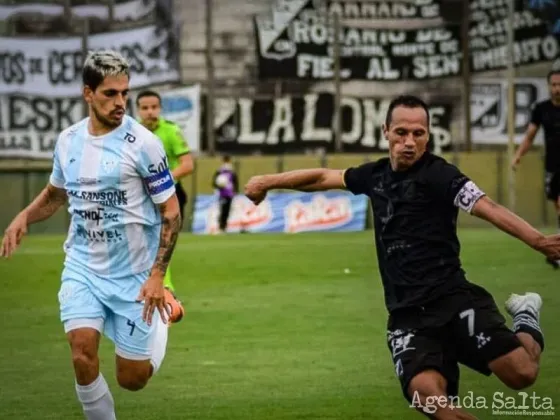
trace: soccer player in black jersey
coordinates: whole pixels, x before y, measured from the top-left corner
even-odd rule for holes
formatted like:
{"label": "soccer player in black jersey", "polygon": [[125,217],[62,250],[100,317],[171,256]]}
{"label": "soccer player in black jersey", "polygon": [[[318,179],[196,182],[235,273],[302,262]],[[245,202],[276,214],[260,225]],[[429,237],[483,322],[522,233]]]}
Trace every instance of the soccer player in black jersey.
{"label": "soccer player in black jersey", "polygon": [[[545,157],[545,192],[546,196],[549,200],[554,202],[558,217],[558,225],[560,229],[560,70],[552,70],[547,77],[550,94],[550,98],[546,100],[536,103],[533,108],[530,121],[523,141],[517,150],[512,163],[513,170],[517,167],[520,162],[522,157],[530,150],[536,135],[542,125],[544,133]],[[560,261],[556,260],[547,259],[547,262],[556,268],[560,267]]]}
{"label": "soccer player in black jersey", "polygon": [[[260,203],[271,189],[293,189],[306,192],[334,189],[347,189],[355,194],[364,194],[370,197],[374,211],[375,239],[380,272],[385,294],[385,302],[389,313],[387,341],[404,396],[426,415],[426,398],[458,396],[459,362],[485,375],[493,373],[510,388],[521,389],[534,384],[539,370],[539,359],[544,347],[544,339],[538,322],[542,300],[538,294],[511,295],[505,307],[513,319],[513,330],[509,329],[492,296],[484,289],[468,281],[461,266],[456,225],[459,208],[485,220],[551,258],[560,258],[560,235],[545,236],[514,214],[487,197],[480,188],[456,167],[426,150],[429,137],[429,115],[427,105],[415,96],[402,96],[393,100],[388,109],[383,131],[389,143],[390,157],[344,170],[309,169],[252,177],[245,188],[245,194],[256,204]],[[432,417],[438,419],[473,419],[472,415],[449,405],[441,404]]]}

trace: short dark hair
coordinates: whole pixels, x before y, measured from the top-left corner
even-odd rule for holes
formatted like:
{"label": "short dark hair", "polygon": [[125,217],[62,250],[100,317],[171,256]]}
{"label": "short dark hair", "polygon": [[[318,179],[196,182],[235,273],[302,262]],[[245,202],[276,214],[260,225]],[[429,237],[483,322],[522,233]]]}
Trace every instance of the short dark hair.
{"label": "short dark hair", "polygon": [[555,75],[560,75],[560,69],[552,69],[554,70],[550,70],[547,75],[547,82],[550,82],[552,76]]}
{"label": "short dark hair", "polygon": [[223,162],[227,162],[226,163],[230,162],[231,158],[231,156],[227,154],[223,156]]}
{"label": "short dark hair", "polygon": [[144,91],[139,92],[136,98],[136,105],[139,106],[139,102],[141,98],[146,97],[156,97],[161,105],[161,97],[157,92],[150,90],[142,90]]}
{"label": "short dark hair", "polygon": [[430,126],[430,118],[429,109],[427,105],[424,101],[417,97],[412,95],[402,95],[393,99],[390,103],[387,112],[385,122],[386,127],[389,127],[392,120],[392,114],[395,108],[399,107],[414,108],[422,108],[426,111],[428,129]]}

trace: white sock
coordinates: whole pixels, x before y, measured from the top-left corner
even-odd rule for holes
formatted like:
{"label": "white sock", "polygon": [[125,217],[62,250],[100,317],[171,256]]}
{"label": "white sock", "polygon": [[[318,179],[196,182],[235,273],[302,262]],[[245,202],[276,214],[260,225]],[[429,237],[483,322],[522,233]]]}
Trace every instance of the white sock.
{"label": "white sock", "polygon": [[91,384],[83,386],[76,383],[76,390],[78,398],[82,405],[85,416],[87,420],[116,420],[116,417],[114,409],[114,401],[107,384],[102,374],[100,373],[96,380]]}
{"label": "white sock", "polygon": [[152,339],[152,346],[151,344],[152,351],[151,362],[153,369],[153,375],[155,375],[161,366],[162,363],[165,356],[167,342],[168,336],[168,325],[163,323],[160,316],[158,316],[157,320],[154,324],[154,329]]}

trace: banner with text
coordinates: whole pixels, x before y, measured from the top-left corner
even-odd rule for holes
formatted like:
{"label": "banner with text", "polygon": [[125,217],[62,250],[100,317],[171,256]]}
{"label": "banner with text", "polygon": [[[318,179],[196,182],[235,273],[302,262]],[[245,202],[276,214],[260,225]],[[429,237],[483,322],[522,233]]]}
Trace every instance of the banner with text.
{"label": "banner with text", "polygon": [[[471,91],[471,134],[473,143],[484,144],[508,144],[508,82],[502,79],[482,79],[473,83]],[[530,121],[531,113],[534,105],[538,102],[550,98],[546,78],[518,78],[515,82],[515,110],[516,114],[515,119],[516,142],[519,143],[523,140],[524,134]],[[534,144],[543,145],[543,130],[539,130]]]}
{"label": "banner with text", "polygon": [[[399,80],[423,80],[462,75],[461,32],[456,20],[448,20],[440,16],[443,23],[433,24],[434,12],[439,10],[439,4],[427,0],[413,2],[407,6],[397,3],[381,7],[382,3],[371,3],[367,8],[361,2],[353,3],[332,2],[327,7],[344,17],[340,35],[341,79],[346,80],[392,81]],[[310,0],[277,0],[274,8],[268,13],[256,16],[254,22],[259,62],[259,78],[264,79],[293,78],[307,80],[328,80],[334,76],[334,31],[318,1]],[[473,0],[471,5],[469,40],[471,48],[471,72],[479,72],[507,68],[508,0]],[[515,0],[515,36],[514,59],[517,66],[555,60],[560,52],[560,44],[557,34],[552,33],[550,25],[541,18],[534,1],[527,3],[522,0]],[[372,13],[398,23],[405,13],[406,7],[410,7],[411,19],[424,12],[426,24],[410,29],[388,29],[373,25],[361,25]],[[429,9],[422,9],[424,2]]]}
{"label": "banner with text", "polygon": [[408,19],[430,19],[440,17],[441,0],[403,0],[399,1],[391,0],[386,1],[380,0],[373,2],[369,0],[362,1],[358,0],[347,1],[343,0],[327,0],[327,11],[330,15],[335,13],[339,15],[341,19],[364,20]]}
{"label": "banner with text", "polygon": [[[368,206],[368,198],[364,196],[355,196],[348,192],[341,192],[332,191],[321,193],[272,193],[257,207],[243,195],[236,196],[233,201],[227,229],[228,232],[272,232],[295,233],[315,231],[360,231],[365,229]],[[219,204],[217,195],[197,195],[193,217],[192,230],[194,234],[211,234],[218,232]]]}
{"label": "banner with text", "polygon": [[[81,37],[54,38],[0,37],[0,95],[13,93],[63,97],[74,97],[81,94],[81,74],[83,61],[81,41]],[[148,26],[124,31],[103,33],[90,36],[88,40],[88,50],[111,48],[121,52],[129,61],[131,68],[131,89],[160,83],[175,82],[179,80],[177,43],[170,42],[170,29]]]}
{"label": "banner with text", "polygon": [[[376,81],[410,79],[419,80],[461,74],[460,33],[458,25],[443,25],[435,28],[397,30],[361,28],[342,25],[340,38],[341,50],[341,79],[362,79]],[[256,16],[255,21],[259,59],[259,73],[261,78],[295,78],[313,80],[332,79],[334,70],[333,31],[311,1],[300,0],[289,2],[290,8],[282,13],[274,11],[271,18],[269,14]]]}
{"label": "banner with text", "polygon": [[[18,4],[0,4],[0,20],[7,20],[25,14],[39,14],[47,16],[57,16],[64,15],[64,2],[52,1],[48,3],[30,1],[26,2],[19,1]],[[156,8],[158,0],[116,0],[113,8],[112,18],[114,22],[136,21],[149,16]],[[96,18],[105,20],[109,20],[109,5],[98,1],[98,4],[82,4],[70,6],[72,15],[79,18]]]}
{"label": "banner with text", "polygon": [[81,97],[70,98],[46,96],[36,96],[17,94],[10,95],[0,95],[0,157],[17,157],[28,158],[51,159],[55,143],[61,131],[77,122],[83,117],[82,108],[83,101]]}
{"label": "banner with text", "polygon": [[[330,152],[334,151],[334,137],[333,124],[335,104],[333,95],[329,93],[321,93],[294,97],[286,96],[273,99],[233,98],[217,98],[215,104],[215,125],[216,147],[219,152],[242,153],[252,153],[257,151],[265,154],[288,153],[299,153],[320,148]],[[382,134],[382,129],[390,99],[357,98],[344,96],[341,100],[343,151],[348,152],[372,152],[388,150],[388,143]],[[431,145],[436,153],[449,150],[451,143],[451,106],[444,103],[430,104],[432,141]],[[206,136],[203,136],[203,147],[206,147]]]}
{"label": "banner with text", "polygon": [[552,33],[547,22],[541,19],[537,2],[520,0],[498,0],[494,1],[482,0],[471,1],[471,20],[469,36],[469,45],[471,52],[471,72],[478,72],[505,69],[508,64],[508,52],[507,43],[509,23],[508,18],[509,1],[515,1],[514,26],[515,30],[514,55],[514,64],[518,66],[550,61],[557,59],[560,53],[559,37]]}

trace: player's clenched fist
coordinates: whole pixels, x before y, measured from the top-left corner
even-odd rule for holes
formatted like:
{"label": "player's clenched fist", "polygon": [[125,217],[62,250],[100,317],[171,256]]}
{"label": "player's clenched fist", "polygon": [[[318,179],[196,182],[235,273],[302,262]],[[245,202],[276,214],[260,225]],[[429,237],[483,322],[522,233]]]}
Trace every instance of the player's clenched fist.
{"label": "player's clenched fist", "polygon": [[560,237],[559,233],[554,235],[545,236],[538,245],[537,249],[550,259],[555,260],[555,261],[560,259]]}
{"label": "player's clenched fist", "polygon": [[268,188],[265,176],[253,176],[248,182],[245,186],[244,192],[247,197],[256,205],[262,202],[266,196]]}
{"label": "player's clenched fist", "polygon": [[0,252],[0,256],[7,258],[11,256],[15,251],[20,244],[23,237],[27,232],[28,225],[27,223],[27,219],[24,213],[20,213],[11,223],[6,230],[2,242]]}

